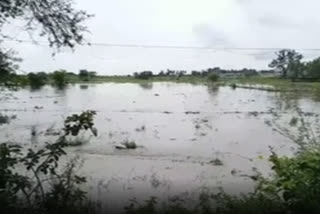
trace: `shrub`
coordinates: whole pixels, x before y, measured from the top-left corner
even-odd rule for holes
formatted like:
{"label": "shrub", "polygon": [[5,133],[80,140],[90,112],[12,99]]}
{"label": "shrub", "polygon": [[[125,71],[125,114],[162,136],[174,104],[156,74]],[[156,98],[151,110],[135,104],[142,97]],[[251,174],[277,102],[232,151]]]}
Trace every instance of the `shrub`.
{"label": "shrub", "polygon": [[138,73],[139,72],[134,73],[134,77],[140,79],[147,80],[153,77],[153,72],[151,71],[145,71]]}
{"label": "shrub", "polygon": [[214,82],[218,81],[219,79],[219,75],[212,73],[213,74],[209,74],[208,79],[209,81]]}
{"label": "shrub", "polygon": [[59,87],[64,87],[67,83],[67,78],[66,71],[62,70],[58,70],[60,71],[55,71],[52,75],[53,80],[55,85]]}
{"label": "shrub", "polygon": [[[279,157],[273,150],[269,159],[272,164],[273,175],[269,178],[264,178],[260,173],[250,178],[257,182],[256,190],[252,193],[242,194],[239,196],[228,195],[222,191],[217,194],[201,194],[198,201],[195,206],[187,209],[180,203],[166,204],[156,207],[157,201],[154,197],[142,204],[135,202],[130,204],[126,209],[127,213],[131,214],[138,213],[200,213],[229,214],[279,214],[288,213],[292,214],[313,213],[320,213],[320,204],[319,200],[320,196],[320,148],[314,148],[300,152],[296,157]],[[189,202],[178,198],[188,206]]]}
{"label": "shrub", "polygon": [[320,204],[319,200],[320,196],[320,148],[313,148],[299,153],[296,157],[289,158],[287,157],[278,157],[275,152],[272,151],[272,155],[270,156],[270,160],[273,165],[274,176],[270,179],[262,179],[259,186],[259,191],[263,193],[270,193],[274,195],[279,195],[284,205],[293,213],[320,213]]}
{"label": "shrub", "polygon": [[33,73],[32,72],[28,74],[28,78],[30,86],[33,88],[39,88],[46,84],[48,79],[48,75],[47,74],[43,72]]}

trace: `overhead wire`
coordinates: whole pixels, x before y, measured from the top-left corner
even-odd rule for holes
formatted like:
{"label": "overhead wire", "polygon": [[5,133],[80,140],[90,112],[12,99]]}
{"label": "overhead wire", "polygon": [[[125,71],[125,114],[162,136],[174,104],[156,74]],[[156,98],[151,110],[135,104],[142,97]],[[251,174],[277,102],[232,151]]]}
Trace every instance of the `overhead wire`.
{"label": "overhead wire", "polygon": [[[291,48],[285,47],[221,47],[199,46],[190,46],[170,45],[166,45],[144,44],[139,44],[119,43],[115,43],[95,42],[91,42],[86,44],[82,44],[82,46],[86,46],[91,47],[89,46],[106,47],[131,48],[138,48],[159,49],[185,49],[206,50],[227,51],[275,51],[283,49],[294,49],[298,51],[320,51],[320,48],[309,48],[289,47]],[[40,44],[48,44],[50,43],[45,41],[29,40],[25,40],[15,39],[13,40],[5,39],[4,41],[23,43]]]}

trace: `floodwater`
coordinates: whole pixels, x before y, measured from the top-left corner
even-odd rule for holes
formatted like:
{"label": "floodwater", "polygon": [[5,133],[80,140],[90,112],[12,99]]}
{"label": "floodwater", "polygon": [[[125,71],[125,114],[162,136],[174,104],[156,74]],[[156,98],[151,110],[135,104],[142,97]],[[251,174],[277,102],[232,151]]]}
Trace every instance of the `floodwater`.
{"label": "floodwater", "polygon": [[[189,198],[196,197],[201,190],[206,189],[214,190],[222,187],[228,192],[236,193],[251,191],[254,185],[249,177],[256,169],[266,175],[271,171],[267,159],[270,154],[270,145],[279,155],[292,155],[299,147],[293,135],[288,135],[292,127],[288,124],[299,107],[311,121],[317,122],[320,104],[305,96],[299,97],[295,95],[264,91],[200,85],[167,83],[127,84],[107,83],[105,84],[71,85],[62,90],[47,86],[39,90],[22,89],[16,92],[0,91],[0,113],[13,117],[9,124],[0,125],[0,138],[2,142],[20,143],[26,146],[41,147],[44,142],[51,142],[55,140],[63,124],[63,120],[69,115],[86,110],[96,110],[95,126],[98,130],[98,138],[85,133],[79,137],[90,141],[84,145],[68,148],[68,159],[78,156],[84,161],[79,173],[88,177],[88,183],[84,188],[88,190],[91,198],[100,200],[104,210],[111,210],[128,205],[128,199],[146,200],[150,195],[164,199],[178,194]],[[119,150],[115,147],[127,141],[134,141],[139,147],[134,150]]]}

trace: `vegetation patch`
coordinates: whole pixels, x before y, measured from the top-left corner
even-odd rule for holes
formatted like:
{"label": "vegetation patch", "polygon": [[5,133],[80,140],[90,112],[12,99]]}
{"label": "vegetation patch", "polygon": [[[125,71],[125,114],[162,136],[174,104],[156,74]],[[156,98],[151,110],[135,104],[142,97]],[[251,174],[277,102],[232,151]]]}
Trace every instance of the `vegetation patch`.
{"label": "vegetation patch", "polygon": [[211,161],[210,160],[210,164],[217,166],[223,166],[224,165],[222,161],[219,159],[217,158],[215,159]]}
{"label": "vegetation patch", "polygon": [[10,122],[10,118],[8,116],[0,114],[0,125],[7,124]]}
{"label": "vegetation patch", "polygon": [[137,144],[133,141],[126,141],[122,143],[120,144],[122,145],[118,145],[114,147],[117,149],[122,150],[124,149],[133,150],[138,148]]}
{"label": "vegetation patch", "polygon": [[[60,158],[66,155],[65,147],[67,146],[65,138],[71,135],[75,136],[82,130],[93,129],[92,119],[95,112],[91,111],[87,111],[79,115],[75,114],[66,118],[63,130],[64,134],[57,139],[55,143],[47,144],[43,148],[36,150],[31,148],[24,152],[22,146],[3,143],[0,145],[0,205],[2,213],[87,213],[90,207],[90,204],[86,197],[86,192],[80,189],[80,185],[86,182],[86,178],[75,173],[77,162],[76,160],[71,161],[64,167],[62,171],[58,168],[60,164]],[[16,171],[18,165],[24,166],[27,173]]]}

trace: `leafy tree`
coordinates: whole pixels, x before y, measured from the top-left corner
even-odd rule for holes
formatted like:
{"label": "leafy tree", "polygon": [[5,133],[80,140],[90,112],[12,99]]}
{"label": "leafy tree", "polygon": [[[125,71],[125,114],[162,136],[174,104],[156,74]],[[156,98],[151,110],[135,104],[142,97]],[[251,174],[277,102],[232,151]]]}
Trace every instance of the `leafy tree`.
{"label": "leafy tree", "polygon": [[55,85],[59,87],[64,87],[67,83],[67,78],[66,71],[64,70],[57,70],[59,71],[55,71],[52,75],[53,80]]}
{"label": "leafy tree", "polygon": [[[68,47],[72,48],[77,44],[83,43],[84,39],[83,34],[88,30],[82,23],[91,16],[84,11],[73,9],[73,0],[0,0],[0,46],[2,40],[11,39],[16,39],[5,33],[2,29],[4,25],[15,19],[18,20],[24,24],[24,30],[31,34],[38,29],[41,30],[39,36],[46,36],[48,39],[50,47],[54,47],[58,49],[62,47]],[[0,81],[7,81],[10,76],[17,68],[16,64],[17,58],[13,57],[12,51],[6,51],[0,48]]]}
{"label": "leafy tree", "polygon": [[144,71],[139,73],[137,72],[134,73],[134,77],[137,78],[146,80],[151,78],[152,76],[153,78],[153,72],[151,71]]}
{"label": "leafy tree", "polygon": [[21,60],[21,59],[14,57],[15,54],[16,53],[11,50],[0,50],[0,82],[5,82],[9,80],[12,75],[18,68],[17,64],[15,64]]}
{"label": "leafy tree", "polygon": [[194,76],[201,76],[201,72],[199,71],[197,71],[193,70],[192,72],[191,70],[191,75]]}
{"label": "leafy tree", "polygon": [[299,61],[295,61],[297,62],[293,62],[289,64],[288,69],[290,71],[290,75],[289,75],[290,77],[293,81],[298,79],[300,78],[304,78],[305,74],[304,76],[305,65]]}
{"label": "leafy tree", "polygon": [[79,71],[79,75],[78,75],[81,80],[85,81],[89,81],[89,71],[85,70],[87,69],[83,69]]}
{"label": "leafy tree", "polygon": [[272,60],[272,61],[269,65],[269,67],[278,69],[281,73],[283,75],[281,76],[285,78],[288,76],[288,72],[290,72],[290,68],[291,68],[299,63],[303,57],[304,56],[294,50],[287,49],[283,49],[276,53],[277,58]]}
{"label": "leafy tree", "polygon": [[28,80],[31,87],[35,89],[35,88],[39,88],[47,83],[48,77],[48,76],[45,72],[41,72],[35,73],[32,72],[28,74]]}
{"label": "leafy tree", "polygon": [[187,71],[182,70],[180,71],[176,71],[176,75],[179,77],[186,75]]}
{"label": "leafy tree", "polygon": [[175,71],[173,70],[167,69],[166,75],[169,76],[171,76],[175,75]]}
{"label": "leafy tree", "polygon": [[89,77],[92,78],[96,77],[97,76],[97,72],[93,71],[90,71],[89,73]]}
{"label": "leafy tree", "polygon": [[[84,11],[80,10],[76,10],[72,7],[73,1],[71,0],[1,0],[0,7],[0,27],[7,23],[13,19],[17,19],[25,21],[25,30],[32,32],[40,27],[41,32],[39,36],[47,36],[50,46],[58,48],[67,46],[72,48],[77,44],[83,43],[83,33],[88,29],[81,23],[91,16]],[[11,37],[2,32],[1,32],[0,36],[5,39],[9,38]]]}
{"label": "leafy tree", "polygon": [[316,59],[315,59],[312,61],[307,63],[306,66],[306,77],[312,79],[320,79],[320,57]]}
{"label": "leafy tree", "polygon": [[165,73],[162,69],[158,74],[158,76],[165,76]]}

